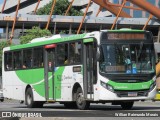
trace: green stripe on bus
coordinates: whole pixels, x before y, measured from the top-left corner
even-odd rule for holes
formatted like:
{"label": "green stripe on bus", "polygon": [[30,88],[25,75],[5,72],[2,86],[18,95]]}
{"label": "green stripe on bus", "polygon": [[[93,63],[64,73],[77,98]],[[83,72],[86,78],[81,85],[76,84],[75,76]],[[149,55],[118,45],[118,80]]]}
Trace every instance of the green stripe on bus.
{"label": "green stripe on bus", "polygon": [[39,68],[41,69],[30,69],[26,70],[28,69],[24,70],[17,70],[16,73],[20,80],[27,84],[34,84],[43,80],[44,80],[44,68]]}
{"label": "green stripe on bus", "polygon": [[107,84],[111,85],[115,90],[140,90],[149,89],[151,85],[151,84],[155,81],[151,80],[147,82],[135,83],[119,83],[111,81],[110,80]]}
{"label": "green stripe on bus", "polygon": [[45,85],[43,81],[42,83],[35,85],[33,85],[34,90],[37,92],[40,96],[45,97]]}
{"label": "green stripe on bus", "polygon": [[[33,87],[38,94],[43,97],[45,97],[45,90],[44,86],[45,88],[44,79],[44,68],[40,68],[42,69],[38,69],[24,70],[17,70],[16,73],[20,80],[25,83],[28,84],[32,85],[33,83]],[[58,99],[61,98],[61,85],[63,74],[65,67],[63,66],[64,67],[60,67],[55,71],[54,78],[54,98]],[[49,81],[49,87],[50,85],[49,93],[49,97],[52,97],[53,95],[53,91],[51,90],[53,90],[52,86],[53,88],[52,78],[50,78]],[[51,76],[51,74],[48,75]]]}
{"label": "green stripe on bus", "polygon": [[84,39],[83,41],[84,43],[93,42],[93,38],[87,38],[89,39]]}
{"label": "green stripe on bus", "polygon": [[55,86],[54,87],[54,98],[59,99],[57,98],[61,98],[61,94],[62,86],[61,87],[62,83],[62,80],[63,74],[65,67],[63,66],[61,67],[60,67],[55,71],[54,78],[54,82]]}
{"label": "green stripe on bus", "polygon": [[[59,99],[61,98],[62,82],[63,73],[65,68],[63,65],[62,67],[60,67],[55,71],[54,76],[54,87],[53,85],[52,78],[49,79],[49,98],[52,98],[53,96],[53,86],[54,88],[54,97],[55,99]],[[33,86],[33,87],[38,94],[43,97],[45,97],[45,90],[44,86],[45,86],[44,82],[41,83]],[[51,76],[51,73],[48,75]]]}
{"label": "green stripe on bus", "polygon": [[80,39],[84,39],[82,38],[87,34],[81,34],[79,35],[74,35],[67,37],[60,38],[54,39],[43,41],[32,43],[25,44],[13,46],[10,47],[12,51],[13,50],[20,49],[32,47],[40,46],[48,44],[57,43],[68,41],[72,41]]}

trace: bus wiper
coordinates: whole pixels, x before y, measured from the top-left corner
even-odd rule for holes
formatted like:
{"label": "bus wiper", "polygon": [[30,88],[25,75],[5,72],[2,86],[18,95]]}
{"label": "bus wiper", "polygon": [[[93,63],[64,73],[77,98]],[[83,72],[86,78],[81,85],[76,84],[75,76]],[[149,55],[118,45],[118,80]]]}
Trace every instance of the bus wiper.
{"label": "bus wiper", "polygon": [[[142,41],[140,45],[140,50],[138,56],[138,60],[141,56],[144,44]],[[142,66],[142,59],[140,59],[141,64],[140,67],[140,74],[141,72],[143,67]]]}
{"label": "bus wiper", "polygon": [[138,59],[141,55],[142,53],[142,51],[144,44],[145,43],[141,42],[140,47],[140,51],[138,55]]}
{"label": "bus wiper", "polygon": [[121,50],[117,44],[118,43],[114,43],[115,48],[117,48],[120,53],[121,53],[125,60],[126,59],[127,59],[126,55],[124,54],[122,50]]}

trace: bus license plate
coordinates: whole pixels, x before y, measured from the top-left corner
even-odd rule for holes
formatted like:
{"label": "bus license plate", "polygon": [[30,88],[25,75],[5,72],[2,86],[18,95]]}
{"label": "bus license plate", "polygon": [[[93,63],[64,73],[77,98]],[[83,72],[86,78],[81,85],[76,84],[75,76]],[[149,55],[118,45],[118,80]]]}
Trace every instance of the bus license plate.
{"label": "bus license plate", "polygon": [[137,96],[137,92],[128,92],[128,96],[131,97],[136,97]]}

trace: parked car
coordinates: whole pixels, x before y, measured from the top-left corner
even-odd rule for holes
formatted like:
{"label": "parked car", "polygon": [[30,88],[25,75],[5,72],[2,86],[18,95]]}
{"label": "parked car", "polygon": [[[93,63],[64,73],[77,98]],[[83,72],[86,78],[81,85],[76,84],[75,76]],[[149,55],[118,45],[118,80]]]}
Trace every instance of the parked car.
{"label": "parked car", "polygon": [[4,100],[4,98],[2,90],[0,90],[0,101],[3,102]]}

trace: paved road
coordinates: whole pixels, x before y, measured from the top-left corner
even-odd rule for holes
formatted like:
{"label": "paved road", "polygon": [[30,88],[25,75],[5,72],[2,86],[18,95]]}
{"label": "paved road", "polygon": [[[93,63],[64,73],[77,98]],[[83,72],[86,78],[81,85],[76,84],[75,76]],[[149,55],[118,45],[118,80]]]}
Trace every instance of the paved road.
{"label": "paved road", "polygon": [[[153,102],[151,101],[139,102],[135,102],[134,106],[132,110],[122,110],[120,106],[113,106],[110,104],[91,104],[89,110],[85,110],[71,109],[67,109],[62,105],[57,103],[51,104],[45,104],[43,108],[28,108],[23,104],[19,104],[19,101],[7,100],[4,103],[0,102],[0,110],[1,112],[6,111],[11,111],[13,114],[13,111],[20,113],[24,113],[27,111],[28,113],[28,111],[32,113],[40,113],[36,115],[48,115],[49,113],[49,116],[56,117],[55,119],[58,120],[67,120],[72,119],[74,120],[74,118],[70,118],[73,116],[74,117],[78,117],[79,120],[83,120],[85,119],[80,117],[95,117],[93,118],[86,118],[89,120],[96,120],[98,119],[105,120],[105,118],[100,118],[103,117],[110,116],[106,118],[108,119],[106,120],[112,120],[116,119],[121,120],[143,120],[141,119],[147,120],[151,120],[149,119],[155,120],[159,120],[160,116],[160,101]],[[128,117],[129,116],[127,115],[130,114],[134,116]],[[27,118],[21,118],[22,120]],[[41,120],[44,118],[38,118]],[[147,117],[148,113],[150,113],[149,116],[148,115]],[[63,118],[58,118],[60,117],[65,117]],[[31,120],[32,120],[32,118],[28,119]],[[77,118],[75,118],[75,120],[77,120]]]}
{"label": "paved road", "polygon": [[[81,111],[83,110],[73,109],[66,109],[63,104],[55,103],[48,103],[44,104],[44,107],[39,109],[40,108],[27,108],[26,105],[22,104],[19,103],[19,101],[13,100],[5,100],[4,102],[0,102],[0,111],[15,111],[16,110],[20,111],[18,110],[25,111]],[[135,102],[133,107],[132,110],[128,110],[131,111],[160,111],[160,101],[154,101],[156,102],[148,101],[143,102],[139,101],[140,102]],[[122,110],[120,106],[114,105],[109,104],[111,103],[108,103],[104,104],[91,104],[91,105],[88,111],[94,111],[98,110],[111,111],[109,110],[116,111],[125,111],[123,110]]]}

